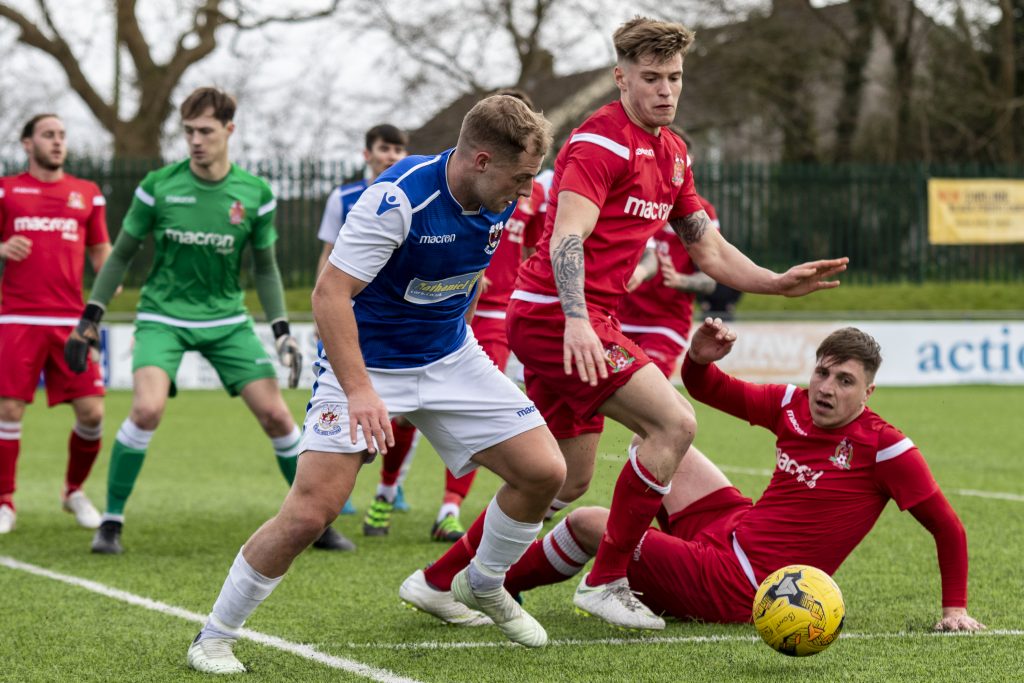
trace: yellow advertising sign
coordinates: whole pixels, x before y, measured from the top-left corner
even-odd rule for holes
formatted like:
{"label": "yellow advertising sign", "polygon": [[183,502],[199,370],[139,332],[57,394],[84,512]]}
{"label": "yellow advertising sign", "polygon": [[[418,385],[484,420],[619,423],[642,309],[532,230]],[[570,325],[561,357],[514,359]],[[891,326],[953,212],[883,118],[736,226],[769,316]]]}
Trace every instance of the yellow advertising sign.
{"label": "yellow advertising sign", "polygon": [[992,179],[949,179],[931,178],[928,182],[929,240],[933,244],[991,244],[1024,243],[1024,180]]}

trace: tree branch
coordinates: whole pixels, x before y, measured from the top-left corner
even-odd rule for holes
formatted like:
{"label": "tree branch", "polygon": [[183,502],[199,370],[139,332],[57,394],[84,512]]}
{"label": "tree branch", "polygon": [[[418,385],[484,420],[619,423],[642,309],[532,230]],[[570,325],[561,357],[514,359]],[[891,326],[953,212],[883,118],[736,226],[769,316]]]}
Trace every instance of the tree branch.
{"label": "tree branch", "polygon": [[112,109],[97,92],[80,68],[78,61],[69,46],[53,23],[45,0],[37,0],[45,22],[53,34],[52,38],[47,36],[30,20],[17,10],[5,4],[0,4],[0,17],[7,19],[20,29],[19,42],[41,50],[55,59],[64,71],[72,88],[82,99],[96,117],[108,130],[112,129],[116,116]]}

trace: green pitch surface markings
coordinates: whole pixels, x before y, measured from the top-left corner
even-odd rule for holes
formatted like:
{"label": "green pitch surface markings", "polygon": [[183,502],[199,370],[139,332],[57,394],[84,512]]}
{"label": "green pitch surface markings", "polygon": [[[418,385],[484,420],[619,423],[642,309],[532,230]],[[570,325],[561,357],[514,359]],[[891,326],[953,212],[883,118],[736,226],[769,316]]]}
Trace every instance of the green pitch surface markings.
{"label": "green pitch surface markings", "polygon": [[[396,590],[405,576],[438,556],[444,547],[428,539],[443,487],[441,463],[424,441],[405,488],[412,512],[394,515],[390,536],[370,539],[361,536],[361,515],[340,518],[334,525],[358,543],[356,553],[304,552],[278,589],[246,625],[255,637],[240,642],[235,650],[251,671],[236,680],[257,681],[583,681],[1017,681],[1024,667],[1021,638],[1024,633],[1024,574],[1020,560],[1024,530],[1024,432],[1017,425],[1024,387],[955,387],[927,389],[882,388],[870,404],[918,444],[967,529],[970,555],[970,613],[990,627],[985,634],[948,636],[930,631],[939,616],[939,579],[933,538],[908,515],[891,507],[835,576],[848,603],[846,629],[837,643],[819,656],[794,661],[764,647],[751,627],[670,622],[666,631],[651,635],[620,631],[572,613],[573,581],[528,592],[524,604],[548,629],[553,644],[540,652],[509,645],[493,628],[453,629],[400,605]],[[18,527],[0,541],[0,681],[209,681],[185,666],[185,650],[215,598],[239,545],[278,508],[285,492],[268,442],[242,403],[217,392],[185,392],[170,403],[126,512],[124,556],[93,556],[88,550],[91,531],[79,529],[58,504],[72,413],[65,406],[48,411],[41,399],[27,409],[18,478]],[[771,434],[698,406],[698,445],[748,495],[757,496],[768,481],[774,459]],[[611,425],[602,441],[593,486],[579,504],[607,504],[630,435]],[[108,399],[104,450],[85,490],[102,508],[109,446],[131,403],[129,394],[115,391]],[[466,524],[486,505],[499,484],[492,475],[481,474],[463,507]],[[353,498],[361,514],[372,499],[378,468],[364,467]],[[309,396],[298,390],[285,396],[299,418]]]}

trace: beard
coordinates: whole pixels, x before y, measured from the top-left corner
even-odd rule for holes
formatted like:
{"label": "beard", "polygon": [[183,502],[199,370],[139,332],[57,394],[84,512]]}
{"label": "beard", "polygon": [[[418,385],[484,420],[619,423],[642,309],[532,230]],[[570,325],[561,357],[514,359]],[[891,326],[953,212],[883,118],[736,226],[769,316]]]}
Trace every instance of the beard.
{"label": "beard", "polygon": [[36,163],[41,167],[48,171],[56,171],[62,169],[63,163],[63,159],[59,162],[54,162],[49,155],[38,148],[35,148],[33,152],[33,156]]}

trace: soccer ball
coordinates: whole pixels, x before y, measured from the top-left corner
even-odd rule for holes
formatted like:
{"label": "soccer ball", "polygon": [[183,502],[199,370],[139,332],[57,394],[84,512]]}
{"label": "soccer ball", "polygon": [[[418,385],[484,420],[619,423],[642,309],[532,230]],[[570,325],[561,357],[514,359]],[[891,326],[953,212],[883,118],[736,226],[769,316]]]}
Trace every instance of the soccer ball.
{"label": "soccer ball", "polygon": [[790,656],[807,656],[819,653],[838,638],[843,626],[845,606],[840,589],[830,576],[817,568],[806,565],[791,565],[779,569],[764,579],[755,595],[752,618],[755,627],[764,641],[775,650]]}

